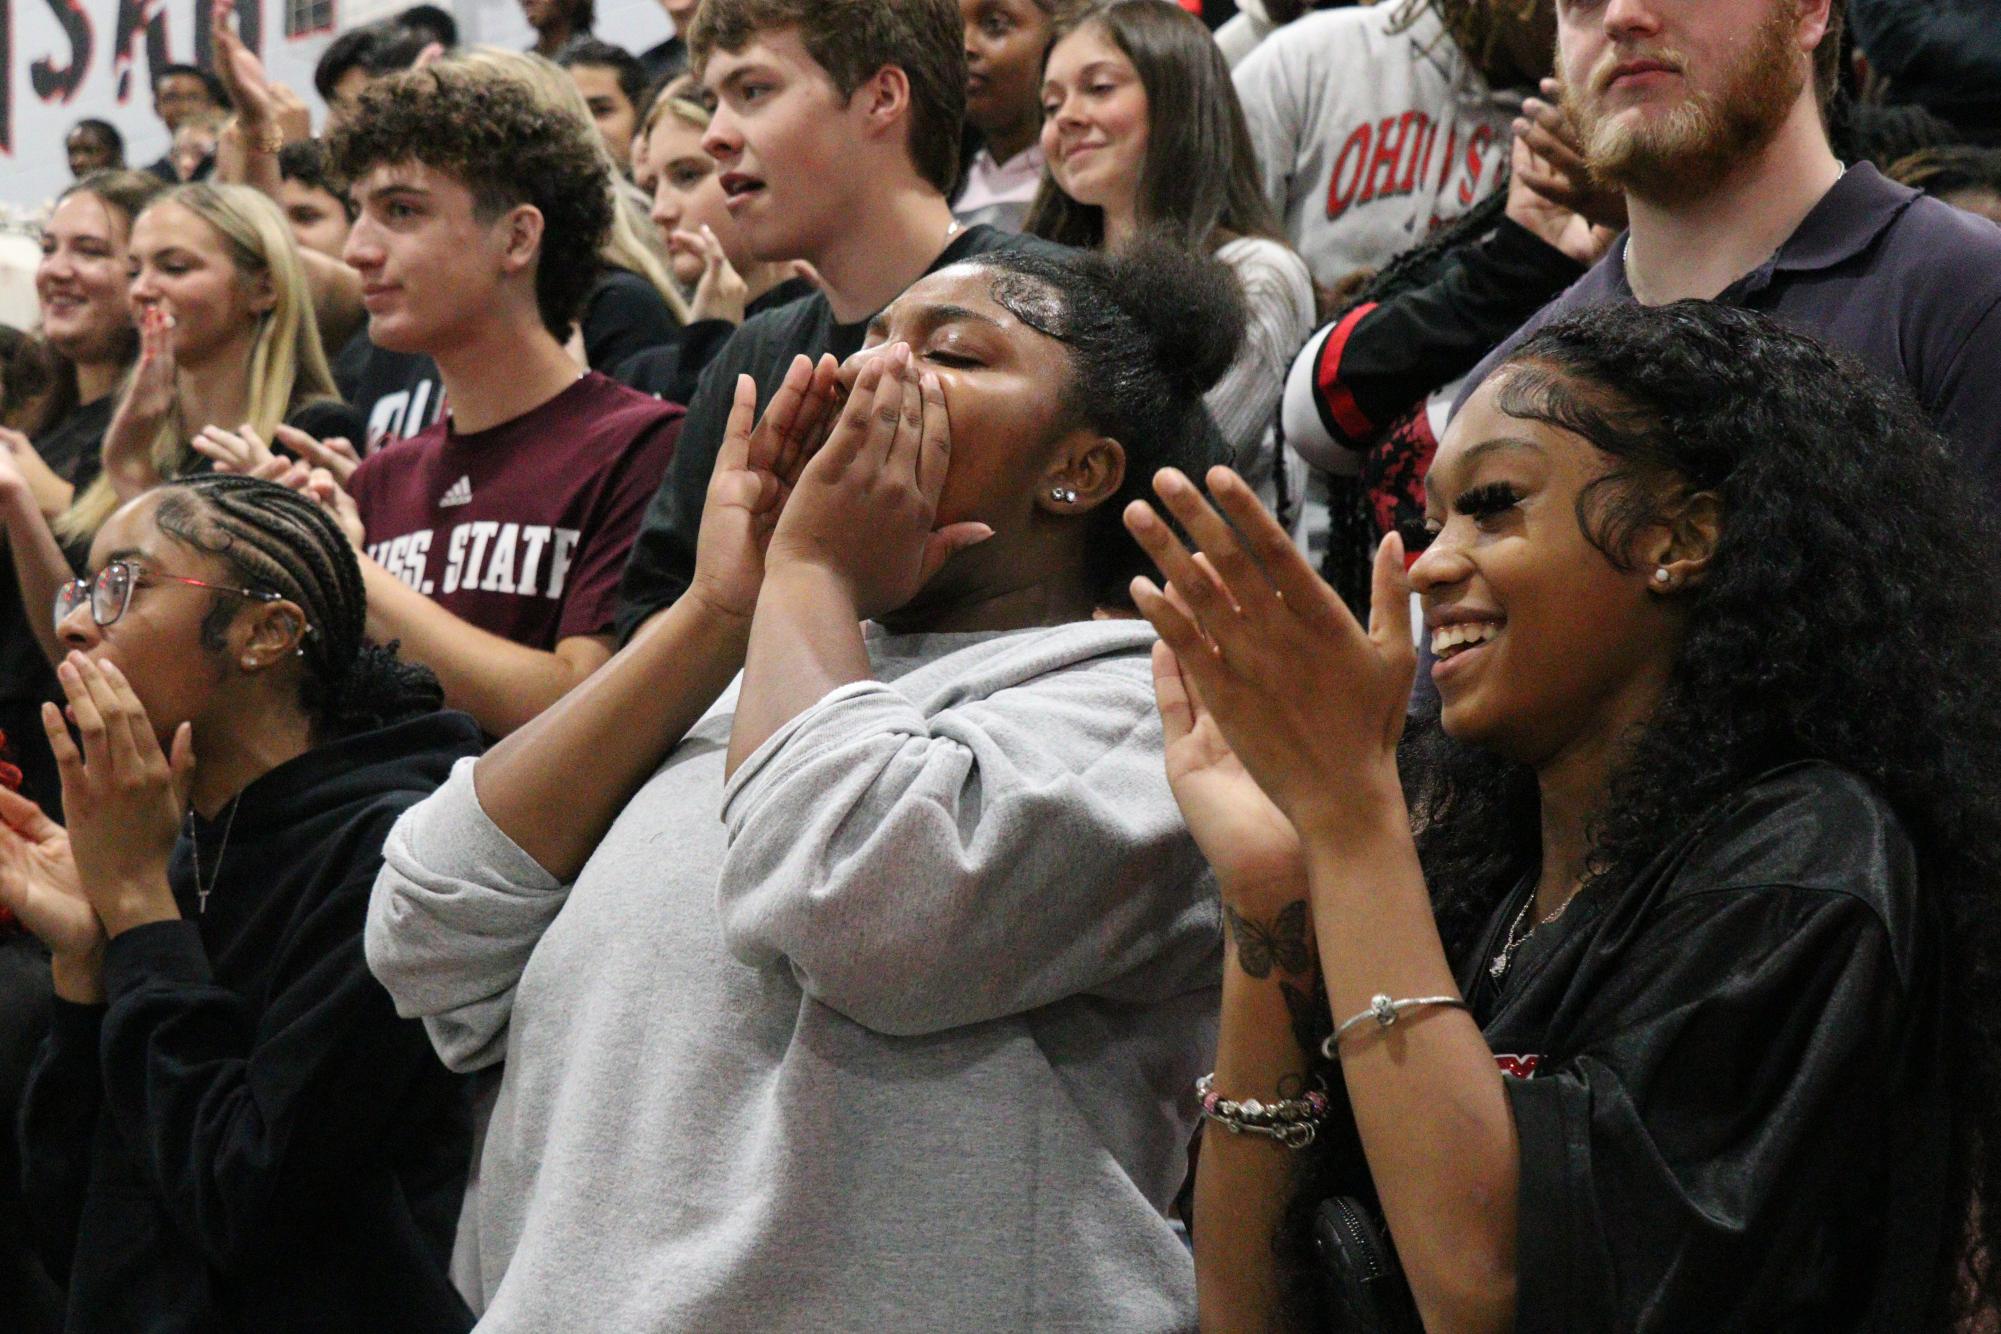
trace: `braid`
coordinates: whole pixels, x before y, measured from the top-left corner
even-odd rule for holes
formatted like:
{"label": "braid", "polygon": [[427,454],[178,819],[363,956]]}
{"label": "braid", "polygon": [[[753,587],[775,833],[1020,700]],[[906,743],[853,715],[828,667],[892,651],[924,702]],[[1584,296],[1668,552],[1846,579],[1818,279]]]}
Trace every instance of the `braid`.
{"label": "braid", "polygon": [[[441,696],[435,679],[425,669],[396,660],[392,651],[366,645],[366,593],[359,564],[344,534],[320,505],[287,488],[236,474],[203,474],[172,483],[155,516],[161,528],[192,547],[226,561],[247,588],[278,594],[299,606],[308,623],[301,646],[305,672],[301,705],[337,735],[379,726],[394,717],[438,707]],[[205,641],[217,641],[235,607],[220,602],[204,632]]]}

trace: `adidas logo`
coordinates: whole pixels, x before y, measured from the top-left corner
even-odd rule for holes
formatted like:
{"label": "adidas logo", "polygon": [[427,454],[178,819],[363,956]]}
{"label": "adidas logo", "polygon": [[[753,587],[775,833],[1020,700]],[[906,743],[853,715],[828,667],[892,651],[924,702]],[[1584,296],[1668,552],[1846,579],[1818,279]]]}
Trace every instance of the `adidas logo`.
{"label": "adidas logo", "polygon": [[469,476],[463,474],[444,494],[437,503],[438,508],[446,508],[462,506],[471,502],[473,495]]}

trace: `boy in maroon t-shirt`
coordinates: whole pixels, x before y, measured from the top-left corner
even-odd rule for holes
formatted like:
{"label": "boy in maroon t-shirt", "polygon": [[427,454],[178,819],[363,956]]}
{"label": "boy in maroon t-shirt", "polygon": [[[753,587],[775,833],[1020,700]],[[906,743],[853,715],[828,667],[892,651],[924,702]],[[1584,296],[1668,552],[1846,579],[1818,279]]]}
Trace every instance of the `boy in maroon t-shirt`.
{"label": "boy in maroon t-shirt", "polygon": [[371,633],[437,672],[450,702],[500,736],[527,722],[610,657],[616,585],[641,516],[671,457],[682,411],[580,369],[562,345],[597,272],[597,251],[611,223],[612,193],[586,126],[541,108],[529,90],[498,72],[444,62],[376,82],[329,141],[329,156],[360,208],[344,257],[362,276],[372,342],[395,351],[428,354],[437,364],[450,410],[444,420],[364,461],[348,482],[353,506],[334,495],[362,546]]}

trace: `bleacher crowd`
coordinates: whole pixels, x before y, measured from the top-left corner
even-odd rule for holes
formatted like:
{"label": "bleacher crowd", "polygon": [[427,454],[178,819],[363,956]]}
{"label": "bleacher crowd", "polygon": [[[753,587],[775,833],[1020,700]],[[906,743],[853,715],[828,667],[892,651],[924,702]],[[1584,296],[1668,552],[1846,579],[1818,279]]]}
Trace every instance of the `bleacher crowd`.
{"label": "bleacher crowd", "polygon": [[634,53],[595,34],[591,0],[523,0],[534,49],[466,48],[434,5],[342,33],[314,73],[324,117],[268,75],[217,0],[209,66],[152,71],[171,152],[136,170],[107,121],[80,119],[66,142],[75,179],[45,210],[35,323],[0,340],[0,1325],[11,1331],[1992,1330],[2001,1317],[2001,38],[1971,0],[1237,0],[662,0],[675,35]]}

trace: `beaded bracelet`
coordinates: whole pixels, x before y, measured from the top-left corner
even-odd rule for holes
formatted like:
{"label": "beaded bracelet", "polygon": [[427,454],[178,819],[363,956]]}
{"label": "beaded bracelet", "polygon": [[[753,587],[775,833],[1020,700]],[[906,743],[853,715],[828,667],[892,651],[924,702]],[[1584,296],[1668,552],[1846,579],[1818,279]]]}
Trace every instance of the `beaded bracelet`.
{"label": "beaded bracelet", "polygon": [[1196,1088],[1203,1118],[1220,1123],[1233,1134],[1247,1133],[1271,1138],[1292,1149],[1302,1149],[1312,1144],[1332,1106],[1327,1095],[1322,1088],[1310,1088],[1301,1097],[1265,1102],[1254,1099],[1239,1101],[1222,1098],[1215,1092],[1212,1072],[1197,1079]]}

